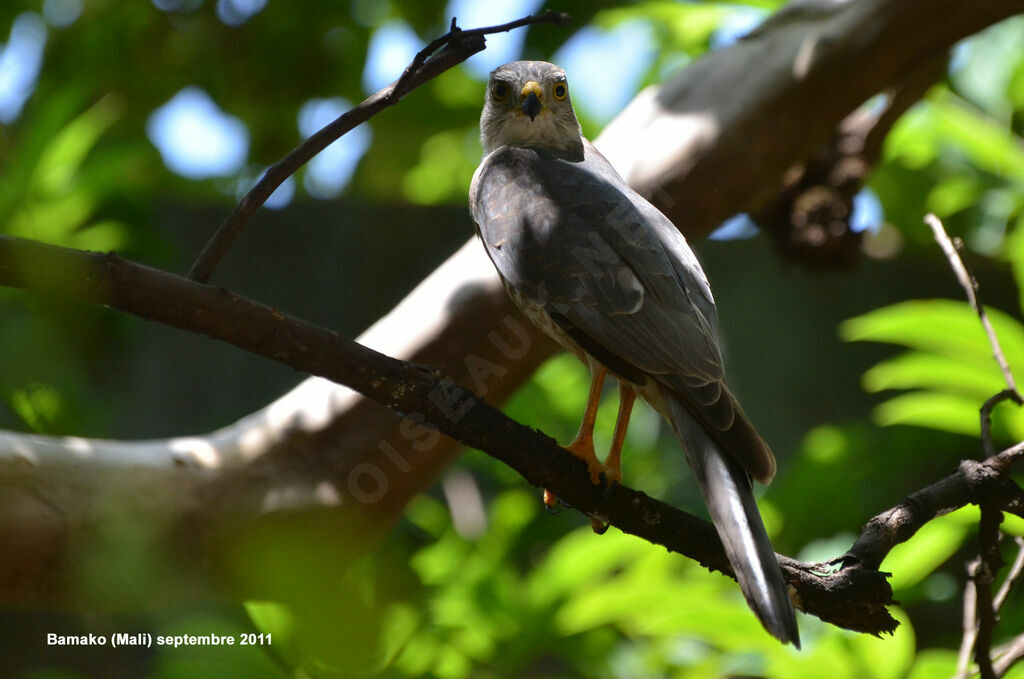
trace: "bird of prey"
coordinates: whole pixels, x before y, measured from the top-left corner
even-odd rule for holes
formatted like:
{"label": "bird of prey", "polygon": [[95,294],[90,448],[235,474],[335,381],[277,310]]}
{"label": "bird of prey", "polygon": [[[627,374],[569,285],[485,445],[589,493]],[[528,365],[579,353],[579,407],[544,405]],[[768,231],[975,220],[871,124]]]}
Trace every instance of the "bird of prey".
{"label": "bird of prey", "polygon": [[[484,157],[474,176],[470,192],[470,207],[479,236],[512,299],[533,322],[591,368],[593,379],[580,433],[567,449],[587,463],[593,482],[620,480],[619,459],[634,398],[638,394],[670,422],[679,439],[745,597],[767,631],[779,639],[799,646],[798,628],[785,583],[753,497],[750,477],[766,485],[777,469],[772,452],[749,421],[724,381],[717,313],[706,277],[685,239],[667,217],[631,188],[582,133],[573,109],[565,71],[551,63],[521,60],[497,68],[490,76],[480,125]],[[592,434],[602,386],[608,372],[618,379],[622,397],[611,448],[604,465],[595,456]]]}

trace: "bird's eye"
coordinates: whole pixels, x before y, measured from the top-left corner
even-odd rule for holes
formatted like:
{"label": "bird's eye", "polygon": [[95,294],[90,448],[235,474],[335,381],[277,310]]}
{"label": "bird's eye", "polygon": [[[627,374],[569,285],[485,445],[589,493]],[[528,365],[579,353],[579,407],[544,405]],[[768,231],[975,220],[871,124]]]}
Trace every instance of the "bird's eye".
{"label": "bird's eye", "polygon": [[509,87],[507,83],[499,81],[493,84],[491,88],[492,95],[494,99],[499,101],[505,99],[509,93]]}
{"label": "bird's eye", "polygon": [[554,88],[553,92],[555,99],[561,101],[565,99],[567,95],[567,87],[565,83],[558,83]]}

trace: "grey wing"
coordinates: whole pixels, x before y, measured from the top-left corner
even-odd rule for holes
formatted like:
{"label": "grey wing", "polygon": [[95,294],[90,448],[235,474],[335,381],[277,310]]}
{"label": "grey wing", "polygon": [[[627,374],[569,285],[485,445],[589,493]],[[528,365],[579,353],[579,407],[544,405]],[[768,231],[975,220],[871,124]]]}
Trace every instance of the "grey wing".
{"label": "grey wing", "polygon": [[485,248],[503,278],[522,295],[543,307],[557,324],[593,356],[626,379],[641,384],[652,378],[677,393],[698,420],[723,439],[723,444],[759,481],[770,478],[775,468],[770,452],[750,425],[725,385],[718,339],[717,316],[705,276],[683,238],[667,218],[629,188],[602,156],[588,144],[584,159],[574,161],[549,151],[515,147],[497,150],[485,159],[474,178],[471,205]]}
{"label": "grey wing", "polygon": [[544,307],[553,317],[560,317],[646,374],[685,377],[704,382],[722,379],[721,359],[717,345],[717,324],[708,288],[695,262],[688,267],[651,226],[650,219],[623,184],[598,154],[575,163],[535,149],[505,148],[490,155],[479,169],[473,192],[473,212],[487,251],[502,277],[521,294]]}

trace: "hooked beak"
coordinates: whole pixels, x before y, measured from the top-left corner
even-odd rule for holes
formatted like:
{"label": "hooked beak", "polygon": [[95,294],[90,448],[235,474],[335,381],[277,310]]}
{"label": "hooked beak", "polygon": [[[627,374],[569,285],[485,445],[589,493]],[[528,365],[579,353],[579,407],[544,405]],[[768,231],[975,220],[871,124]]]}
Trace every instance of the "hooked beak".
{"label": "hooked beak", "polygon": [[542,105],[541,100],[543,96],[543,92],[539,84],[534,81],[529,81],[523,87],[521,91],[522,102],[521,107],[522,111],[533,121],[542,109]]}

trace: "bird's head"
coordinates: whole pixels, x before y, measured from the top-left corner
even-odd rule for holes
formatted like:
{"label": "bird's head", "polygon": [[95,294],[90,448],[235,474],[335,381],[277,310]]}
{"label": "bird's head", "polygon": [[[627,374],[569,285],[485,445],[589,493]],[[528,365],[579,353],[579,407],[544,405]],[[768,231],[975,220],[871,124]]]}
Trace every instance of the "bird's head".
{"label": "bird's head", "polygon": [[573,109],[565,72],[559,67],[547,62],[537,61],[520,61],[505,64],[491,73],[481,120],[481,139],[485,154],[503,146],[529,146],[569,150],[582,150],[581,130]]}

